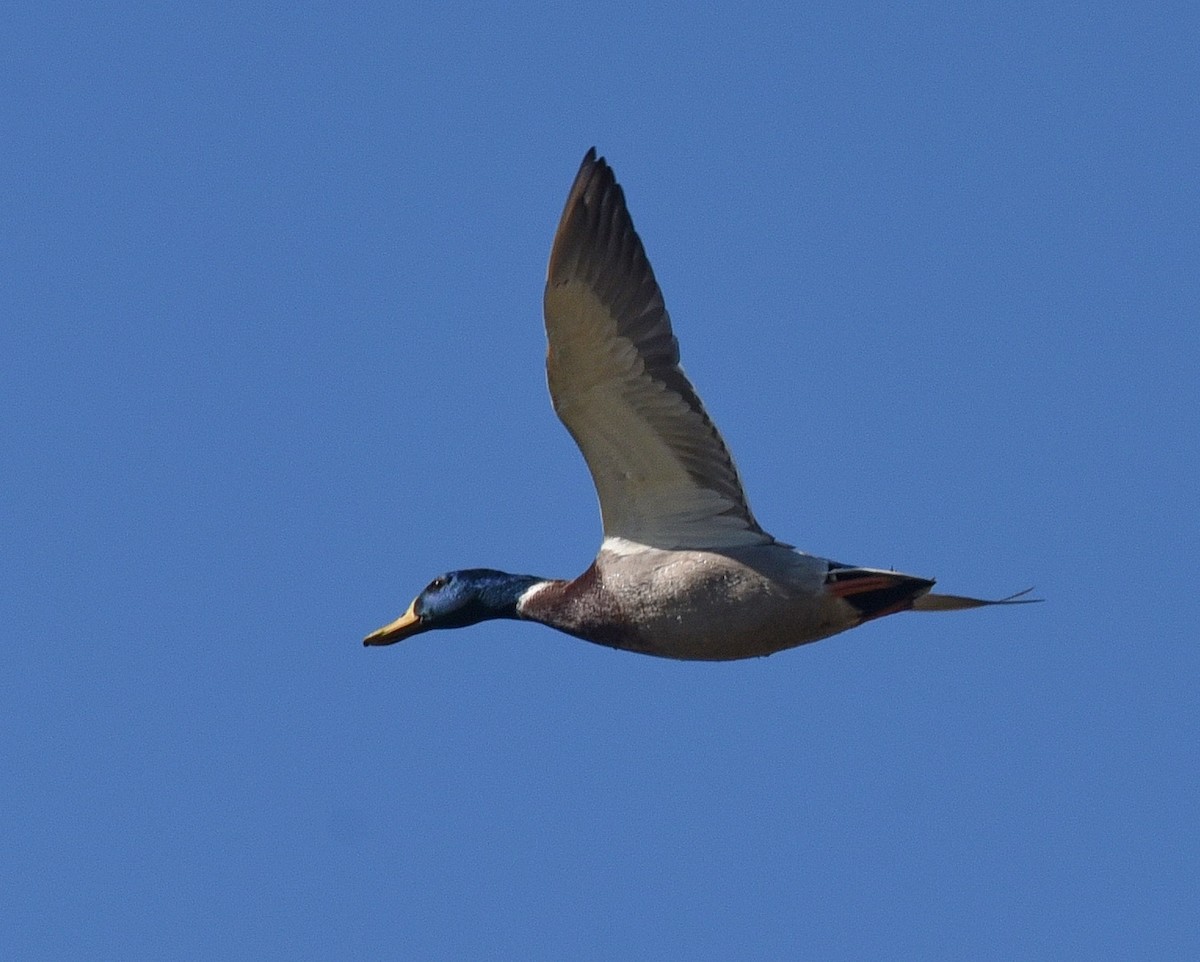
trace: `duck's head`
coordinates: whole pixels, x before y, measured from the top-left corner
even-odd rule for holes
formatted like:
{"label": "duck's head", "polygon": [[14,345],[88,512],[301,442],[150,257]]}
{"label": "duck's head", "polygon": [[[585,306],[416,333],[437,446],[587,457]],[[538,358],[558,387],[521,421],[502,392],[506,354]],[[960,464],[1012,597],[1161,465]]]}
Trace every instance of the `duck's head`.
{"label": "duck's head", "polygon": [[368,635],[364,640],[364,645],[375,646],[392,644],[431,629],[465,627],[490,619],[518,617],[517,604],[524,592],[542,580],[531,576],[515,575],[490,569],[467,569],[447,573],[435,578],[413,601],[402,616]]}

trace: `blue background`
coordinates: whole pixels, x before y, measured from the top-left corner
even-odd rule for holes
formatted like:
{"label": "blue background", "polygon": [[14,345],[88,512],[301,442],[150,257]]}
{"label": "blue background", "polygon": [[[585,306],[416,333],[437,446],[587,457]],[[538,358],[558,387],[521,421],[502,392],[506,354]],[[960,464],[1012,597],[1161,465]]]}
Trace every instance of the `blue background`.
{"label": "blue background", "polygon": [[[565,5],[28,4],[9,14],[0,45],[4,105],[0,250],[2,708],[0,954],[11,959],[605,959],[1179,959],[1198,956],[1197,480],[1200,438],[1196,10],[1187,3]],[[443,569],[482,565],[560,577],[584,570],[600,536],[586,468],[545,396],[540,298],[551,236],[580,157],[593,142],[614,165],[667,297],[689,372],[736,454],[757,517],[777,536],[823,556],[938,577],[941,590],[996,596],[1036,583],[1044,606],[896,618],[762,661],[717,665],[664,662],[589,645],[535,626],[499,622],[370,651],[359,643]]]}

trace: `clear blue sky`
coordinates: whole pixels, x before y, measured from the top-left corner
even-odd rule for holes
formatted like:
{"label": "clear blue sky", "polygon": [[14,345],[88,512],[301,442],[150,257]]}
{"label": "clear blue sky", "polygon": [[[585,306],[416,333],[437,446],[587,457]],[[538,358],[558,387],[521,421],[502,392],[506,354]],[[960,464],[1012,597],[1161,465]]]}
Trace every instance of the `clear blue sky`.
{"label": "clear blue sky", "polygon": [[[1197,17],[1193,4],[642,4],[239,4],[30,4],[8,16],[0,42],[3,112],[0,284],[0,584],[5,656],[0,735],[0,955],[7,959],[1179,959],[1200,956],[1196,917],[1200,643],[1197,614],[1200,324]],[[592,646],[532,625],[498,622],[372,651],[359,644],[442,569],[483,565],[557,577],[582,572],[600,539],[586,468],[545,395],[540,299],[551,236],[579,159],[592,143],[613,163],[665,292],[690,373],[736,454],[757,516],[777,536],[818,554],[937,577],[943,591],[1000,595],[1034,583],[1047,605],[936,616],[903,615],[763,661],[717,665],[666,662]]]}

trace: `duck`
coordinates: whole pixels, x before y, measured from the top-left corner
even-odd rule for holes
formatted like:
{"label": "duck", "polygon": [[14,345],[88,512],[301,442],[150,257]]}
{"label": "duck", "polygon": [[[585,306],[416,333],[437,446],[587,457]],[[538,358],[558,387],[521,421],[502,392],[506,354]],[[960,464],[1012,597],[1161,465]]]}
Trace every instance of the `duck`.
{"label": "duck", "polygon": [[679,346],[660,289],[611,166],[591,148],[584,157],[569,193],[551,247],[543,305],[547,341],[547,381],[554,409],[584,456],[599,499],[603,538],[591,566],[571,581],[477,567],[437,575],[415,598],[400,617],[365,636],[365,646],[387,646],[431,630],[461,628],[496,618],[537,622],[580,639],[626,651],[680,660],[725,661],[765,656],[829,637],[900,611],[944,611],[1027,603],[1030,589],[996,600],[932,593],[935,579],[835,561],[801,551],[767,533],[751,511],[732,454],[680,364]]}

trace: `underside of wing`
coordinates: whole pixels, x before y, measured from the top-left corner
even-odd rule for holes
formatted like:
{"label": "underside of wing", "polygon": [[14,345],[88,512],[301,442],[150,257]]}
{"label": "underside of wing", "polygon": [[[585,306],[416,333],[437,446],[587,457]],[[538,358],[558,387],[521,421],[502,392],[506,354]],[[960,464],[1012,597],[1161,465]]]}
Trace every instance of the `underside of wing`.
{"label": "underside of wing", "polygon": [[576,441],[587,461],[599,498],[605,536],[663,548],[727,547],[773,542],[755,520],[746,501],[732,457],[679,364],[679,350],[659,288],[612,171],[593,149],[587,154],[571,190],[553,244],[544,299],[548,344],[548,381],[555,410]]}

